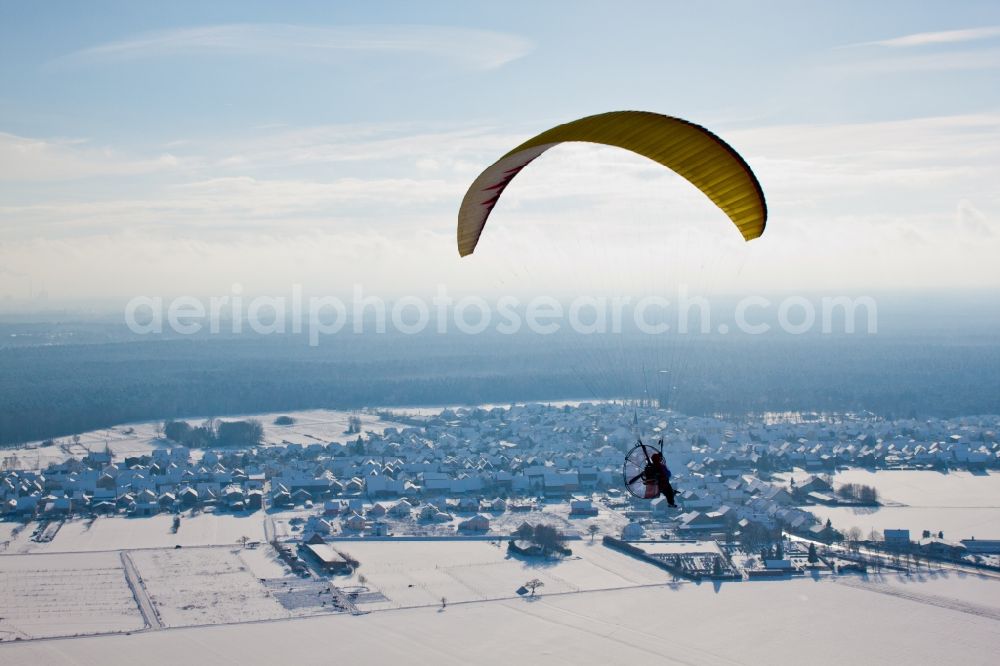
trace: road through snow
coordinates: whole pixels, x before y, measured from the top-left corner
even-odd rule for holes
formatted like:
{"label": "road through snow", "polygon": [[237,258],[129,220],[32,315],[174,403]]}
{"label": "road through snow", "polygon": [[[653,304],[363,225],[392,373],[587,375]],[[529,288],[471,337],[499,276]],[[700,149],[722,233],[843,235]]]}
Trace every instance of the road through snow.
{"label": "road through snow", "polygon": [[163,625],[150,599],[140,576],[127,551],[121,551],[120,555],[128,582],[147,627],[152,630],[162,629]]}

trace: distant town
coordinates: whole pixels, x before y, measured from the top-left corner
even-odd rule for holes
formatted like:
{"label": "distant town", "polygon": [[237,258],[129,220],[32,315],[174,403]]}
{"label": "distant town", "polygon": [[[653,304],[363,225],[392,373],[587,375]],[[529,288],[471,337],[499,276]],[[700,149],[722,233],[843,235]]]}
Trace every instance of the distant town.
{"label": "distant town", "polygon": [[[338,441],[290,442],[280,439],[281,428],[295,424],[292,416],[278,416],[266,428],[257,420],[210,421],[199,425],[174,420],[157,426],[156,446],[146,454],[116,457],[108,445],[34,470],[17,468],[15,455],[7,455],[0,477],[2,520],[33,525],[33,541],[52,541],[65,520],[119,514],[138,518],[173,513],[175,531],[186,516],[207,512],[249,517],[261,511],[265,537],[296,572],[336,570],[350,566],[351,556],[326,546],[327,541],[397,538],[459,537],[515,541],[559,513],[570,519],[608,514],[614,519],[584,529],[564,520],[555,524],[561,540],[602,537],[606,545],[643,557],[680,576],[732,578],[795,574],[822,568],[903,567],[934,559],[987,569],[997,568],[1000,541],[927,531],[917,535],[904,528],[867,533],[816,518],[813,506],[879,506],[879,491],[865,484],[834,484],[831,474],[842,468],[963,470],[982,471],[1000,468],[1000,417],[886,421],[863,415],[769,415],[737,423],[719,418],[684,416],[645,406],[587,402],[563,405],[531,404],[486,408],[452,408],[420,415],[374,410],[367,415],[396,425],[362,431],[361,419],[353,415]],[[677,488],[679,509],[670,508],[663,497],[651,501],[634,498],[624,491],[621,462],[639,435],[651,443],[660,439]],[[297,510],[285,539],[276,535],[272,513]],[[650,548],[649,543],[712,543],[702,550]]]}

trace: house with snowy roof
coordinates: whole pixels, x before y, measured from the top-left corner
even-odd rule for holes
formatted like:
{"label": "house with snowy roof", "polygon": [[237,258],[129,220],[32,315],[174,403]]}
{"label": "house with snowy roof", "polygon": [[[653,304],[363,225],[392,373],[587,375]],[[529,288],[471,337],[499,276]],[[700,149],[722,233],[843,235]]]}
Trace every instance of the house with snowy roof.
{"label": "house with snowy roof", "polygon": [[471,531],[484,532],[489,530],[490,522],[488,518],[481,514],[476,514],[470,518],[459,523],[457,528],[462,531]]}

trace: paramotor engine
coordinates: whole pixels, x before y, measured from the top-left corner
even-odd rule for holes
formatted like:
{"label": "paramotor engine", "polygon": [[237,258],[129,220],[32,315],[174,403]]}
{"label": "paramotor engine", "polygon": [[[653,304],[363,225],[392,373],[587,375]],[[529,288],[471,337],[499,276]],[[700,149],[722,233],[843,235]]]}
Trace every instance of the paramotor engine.
{"label": "paramotor engine", "polygon": [[644,444],[641,440],[627,453],[623,467],[623,481],[628,492],[635,497],[642,499],[654,499],[661,493],[657,480],[657,476],[653,468],[652,457],[654,453],[662,453],[662,438],[658,444],[659,448]]}

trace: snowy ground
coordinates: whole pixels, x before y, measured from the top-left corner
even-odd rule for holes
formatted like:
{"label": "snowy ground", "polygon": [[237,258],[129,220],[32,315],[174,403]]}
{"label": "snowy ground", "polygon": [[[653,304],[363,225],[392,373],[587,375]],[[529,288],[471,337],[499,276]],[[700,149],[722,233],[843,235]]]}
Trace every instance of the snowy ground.
{"label": "snowy ground", "polygon": [[[42,469],[52,463],[62,462],[71,457],[83,458],[90,451],[103,451],[106,445],[111,450],[116,460],[121,460],[128,456],[146,455],[156,448],[170,448],[156,433],[161,421],[122,425],[81,433],[77,443],[70,437],[58,438],[53,445],[44,446],[38,441],[4,449],[0,457],[12,469]],[[285,442],[305,444],[315,443],[344,442],[357,437],[346,433],[351,415],[360,417],[363,431],[372,430],[380,433],[387,427],[406,427],[402,424],[383,420],[369,412],[352,412],[337,410],[308,410],[304,411],[248,415],[221,416],[223,420],[254,418],[263,423],[266,443],[279,444]],[[295,421],[291,426],[275,426],[274,419],[280,415],[290,415]],[[204,418],[190,418],[189,423],[200,423]],[[192,451],[192,457],[200,458],[200,451]]]}
{"label": "snowy ground", "polygon": [[[331,582],[345,591],[368,589],[356,599],[362,618],[339,612],[324,580],[292,578],[269,546],[241,550],[233,546],[130,551],[129,555],[165,628],[108,641],[85,639],[12,645],[8,639],[140,630],[143,623],[125,579],[119,553],[0,555],[1,661],[5,664],[137,663],[197,662],[209,653],[220,663],[256,663],[293,656],[297,663],[327,663],[330,655],[363,663],[385,663],[402,650],[410,662],[469,663],[469,645],[475,646],[475,662],[490,665],[520,658],[526,663],[618,663],[635,657],[665,663],[800,663],[806,651],[812,664],[842,662],[845,646],[864,663],[958,663],[988,663],[1000,634],[1000,580],[931,570],[918,575],[830,576],[804,580],[702,584],[672,582],[666,572],[587,539],[570,542],[574,555],[553,561],[508,556],[506,549],[488,541],[333,541],[335,545],[361,562],[352,576],[334,576]],[[516,588],[534,577],[543,582],[537,601],[517,597]],[[958,633],[964,638],[945,649],[940,644]],[[223,623],[244,623],[194,629],[181,628]],[[689,546],[703,552],[707,543]]]}
{"label": "snowy ground", "polygon": [[[976,474],[965,471],[952,471],[945,473],[929,470],[882,470],[874,471],[858,468],[837,472],[833,477],[835,484],[858,483],[872,486],[878,489],[881,501],[913,507],[957,507],[1000,508],[1000,472]],[[793,472],[776,474],[776,477],[786,480],[793,477],[801,483],[811,475],[801,469]]]}
{"label": "snowy ground", "polygon": [[130,554],[142,577],[143,583],[164,625],[169,627],[249,621],[291,617],[290,613],[270,595],[249,567],[240,557],[240,548],[192,548],[182,549],[138,551]]}
{"label": "snowy ground", "polygon": [[966,471],[952,471],[945,473],[927,470],[883,470],[876,472],[865,469],[850,469],[838,473],[834,478],[837,483],[860,483],[876,487],[884,499],[912,507],[977,507],[1000,508],[1000,473],[973,473]]}
{"label": "snowy ground", "polygon": [[[89,553],[91,554],[0,556],[0,641],[55,636],[66,636],[143,629],[144,623],[127,583],[119,553]],[[1,655],[0,661],[7,663]]]}
{"label": "snowy ground", "polygon": [[[949,608],[933,597],[952,589],[954,581],[939,583],[867,583],[856,577],[709,585],[686,584],[560,595],[544,594],[537,600],[520,599],[451,604],[444,611],[431,607],[371,613],[360,617],[341,615],[243,625],[148,632],[127,637],[101,637],[0,646],[0,658],[7,664],[150,664],[203,663],[209,654],[216,664],[294,663],[303,666],[337,663],[414,663],[504,665],[515,663],[580,665],[634,663],[681,664],[842,664],[847,659],[866,664],[992,664],[1000,637],[1000,621],[993,615],[1000,599],[1000,582],[975,581],[989,588],[973,601],[962,599]],[[909,597],[886,592],[885,587],[905,589]]]}
{"label": "snowy ground", "polygon": [[[362,432],[370,430],[380,433],[387,427],[405,428],[404,424],[382,420],[377,416],[366,411],[352,412],[336,410],[308,410],[306,411],[260,414],[234,418],[253,418],[260,421],[264,425],[265,439],[268,443],[280,444],[284,442],[306,445],[315,443],[344,442],[355,439],[357,435],[346,434],[351,416],[357,416],[361,421]],[[291,426],[276,426],[273,422],[280,415],[290,415],[295,421]]]}
{"label": "snowy ground", "polygon": [[[12,522],[0,522],[0,554],[11,551],[13,544],[20,542],[25,529],[24,524]],[[27,535],[23,535],[25,539],[30,533],[30,529]]]}
{"label": "snowy ground", "polygon": [[263,544],[257,547],[243,549],[238,552],[239,558],[256,579],[274,579],[291,576],[291,569],[281,561],[272,547]]}
{"label": "snowy ground", "polygon": [[[809,510],[822,520],[830,519],[835,527],[842,530],[857,526],[867,535],[871,530],[909,529],[913,538],[919,538],[923,530],[943,531],[946,538],[957,540],[974,537],[981,539],[1000,539],[1000,473],[978,474],[961,471],[945,473],[927,470],[881,470],[849,469],[834,475],[835,484],[858,483],[874,486],[879,492],[881,501],[893,506],[871,507],[841,507],[809,506]],[[791,477],[802,480],[810,476],[801,470],[776,476],[785,479]]]}
{"label": "snowy ground", "polygon": [[908,575],[900,573],[890,572],[864,578],[846,576],[833,579],[842,584],[909,599],[919,602],[992,618],[1000,623],[1000,582],[994,577],[988,578],[984,576],[946,571],[920,570],[917,574]]}
{"label": "snowy ground", "polygon": [[[65,522],[51,542],[39,543],[29,540],[37,524],[29,523],[21,533],[8,544],[6,551],[0,548],[0,552],[17,553],[40,552],[67,552],[172,547],[176,546],[233,545],[244,535],[251,540],[263,540],[263,511],[244,516],[227,514],[201,513],[193,516],[188,512],[181,515],[180,527],[176,533],[172,533],[172,515],[162,514],[148,517],[132,518],[121,516],[101,516],[92,521],[88,519],[76,519]],[[0,543],[4,540],[2,536],[13,523],[0,523],[5,532],[0,532]]]}
{"label": "snowy ground", "polygon": [[116,459],[120,460],[127,456],[135,456],[149,454],[153,449],[164,445],[157,440],[156,423],[141,423],[96,430],[80,434],[78,443],[69,437],[56,439],[53,445],[43,447],[41,442],[32,442],[17,447],[5,448],[1,457],[9,460],[8,465],[15,469],[42,469],[52,463],[62,462],[71,457],[83,458],[90,450],[103,451],[106,446],[111,449]]}
{"label": "snowy ground", "polygon": [[520,586],[533,578],[542,581],[546,592],[550,593],[663,584],[670,576],[659,569],[607,548],[598,540],[592,543],[588,540],[568,542],[574,555],[558,559],[532,558],[508,555],[505,542],[470,541],[355,542],[335,541],[333,545],[351,555],[362,564],[351,577],[334,577],[334,583],[340,587],[363,584],[382,593],[388,600],[361,606],[366,610],[438,604],[443,596],[449,603],[512,597]]}
{"label": "snowy ground", "polygon": [[865,536],[873,529],[881,531],[888,529],[910,529],[911,539],[919,539],[923,530],[929,530],[935,534],[942,530],[946,538],[957,541],[965,538],[992,539],[1000,538],[1000,509],[882,507],[873,509],[842,507],[811,506],[807,509],[823,521],[830,519],[836,528],[844,530],[857,526]]}
{"label": "snowy ground", "polygon": [[[532,578],[540,580],[548,594],[663,584],[670,578],[663,571],[605,547],[598,541],[572,541],[573,555],[553,560],[508,555],[505,544],[483,541],[337,541],[333,544],[362,563],[352,576],[336,576],[330,582],[345,590],[368,588],[357,604],[364,611],[439,604],[443,597],[451,603],[516,597],[516,590]],[[327,582],[320,579],[303,580],[293,577],[268,545],[248,549],[227,546],[133,550],[128,553],[162,625],[171,627],[247,622],[335,612]],[[87,585],[105,586],[107,577],[116,575],[125,609],[136,609],[126,585],[118,552],[13,556],[0,558],[0,570],[13,582],[32,561],[42,570],[20,585],[7,584],[4,598],[11,598],[15,610],[5,617],[30,616],[34,587],[44,578],[57,575],[52,567],[77,561],[90,564],[72,574],[81,588],[66,591],[71,598],[85,597]],[[72,607],[64,621],[52,596],[64,594],[59,587],[51,595],[42,597],[50,615],[41,617],[35,630],[23,632],[23,637],[74,634],[84,630],[65,630],[64,622],[79,622]],[[123,631],[137,628],[112,617],[92,631]],[[116,589],[108,584],[105,596]],[[107,605],[99,594],[97,604]]]}

